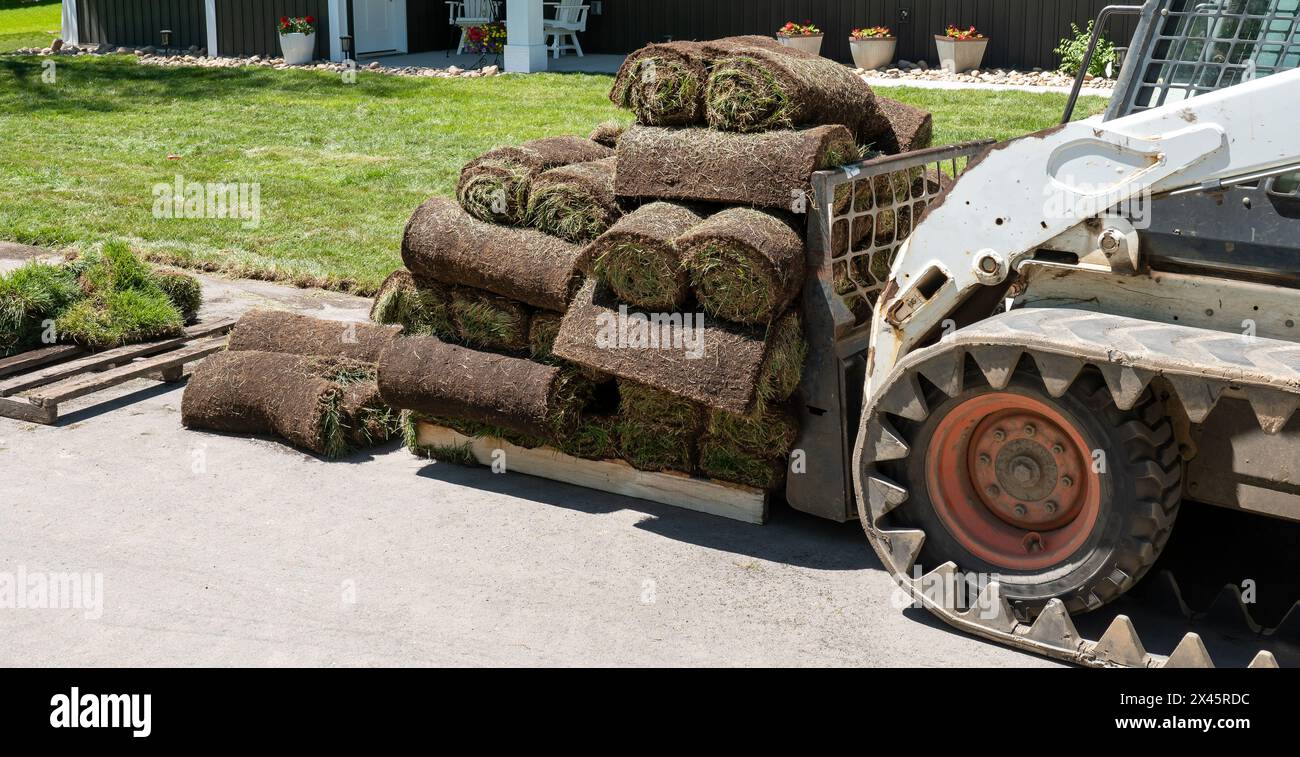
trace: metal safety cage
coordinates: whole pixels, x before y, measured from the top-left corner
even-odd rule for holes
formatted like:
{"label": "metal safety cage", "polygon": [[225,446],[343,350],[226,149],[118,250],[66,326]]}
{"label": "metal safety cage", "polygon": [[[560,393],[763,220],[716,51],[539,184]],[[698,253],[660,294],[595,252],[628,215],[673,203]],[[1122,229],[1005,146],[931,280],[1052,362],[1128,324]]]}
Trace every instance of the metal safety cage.
{"label": "metal safety cage", "polygon": [[1300,66],[1300,0],[1154,0],[1146,5],[1105,120],[1171,103]]}
{"label": "metal safety cage", "polygon": [[940,197],[966,168],[970,160],[994,143],[980,141],[878,158],[813,175],[814,199],[808,213],[807,243],[808,269],[802,301],[804,323],[809,345],[803,380],[796,395],[801,431],[786,488],[786,499],[793,508],[839,521],[856,519],[850,471],[852,448],[859,421],[873,308],[884,289],[897,251],[923,217],[926,208]]}

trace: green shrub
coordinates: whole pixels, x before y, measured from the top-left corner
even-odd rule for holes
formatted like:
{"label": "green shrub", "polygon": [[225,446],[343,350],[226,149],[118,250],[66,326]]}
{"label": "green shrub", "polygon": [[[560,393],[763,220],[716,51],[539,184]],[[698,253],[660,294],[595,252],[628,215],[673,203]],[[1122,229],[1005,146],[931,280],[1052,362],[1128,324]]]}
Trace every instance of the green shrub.
{"label": "green shrub", "polygon": [[[1063,38],[1054,52],[1061,56],[1060,72],[1073,76],[1077,75],[1087,50],[1095,22],[1090,21],[1086,30],[1081,31],[1075,23],[1071,22],[1071,36]],[[1098,43],[1087,72],[1095,76],[1105,76],[1107,66],[1116,62],[1117,58],[1114,45],[1102,35],[1098,38]]]}

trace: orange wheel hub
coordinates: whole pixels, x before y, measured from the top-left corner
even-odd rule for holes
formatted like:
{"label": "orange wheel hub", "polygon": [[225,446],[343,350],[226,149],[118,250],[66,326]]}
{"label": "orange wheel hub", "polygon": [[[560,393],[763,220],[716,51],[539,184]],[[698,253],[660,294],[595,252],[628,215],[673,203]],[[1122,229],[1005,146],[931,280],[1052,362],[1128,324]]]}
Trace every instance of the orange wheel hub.
{"label": "orange wheel hub", "polygon": [[1074,424],[1052,405],[1032,397],[1008,392],[994,392],[970,398],[951,410],[937,425],[925,461],[926,482],[935,511],[953,536],[971,553],[994,566],[1015,570],[1040,570],[1064,561],[1085,543],[1099,519],[1100,477],[1093,471],[1091,450]]}

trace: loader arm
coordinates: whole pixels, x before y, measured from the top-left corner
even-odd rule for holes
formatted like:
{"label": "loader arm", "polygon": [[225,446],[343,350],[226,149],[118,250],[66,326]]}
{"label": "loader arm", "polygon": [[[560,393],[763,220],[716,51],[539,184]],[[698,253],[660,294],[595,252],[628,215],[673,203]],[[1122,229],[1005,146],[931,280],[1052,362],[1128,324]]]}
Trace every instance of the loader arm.
{"label": "loader arm", "polygon": [[[912,350],[941,332],[954,311],[981,288],[1003,285],[1017,264],[1045,243],[1064,234],[1114,205],[1182,188],[1209,185],[1246,175],[1261,176],[1295,165],[1300,158],[1291,112],[1300,98],[1300,70],[1293,70],[1106,122],[1093,119],[1075,122],[997,145],[973,161],[947,195],[933,203],[896,258],[882,297],[876,304],[865,395],[874,397],[895,365]],[[1112,255],[1123,257],[1125,230],[1120,228]]]}

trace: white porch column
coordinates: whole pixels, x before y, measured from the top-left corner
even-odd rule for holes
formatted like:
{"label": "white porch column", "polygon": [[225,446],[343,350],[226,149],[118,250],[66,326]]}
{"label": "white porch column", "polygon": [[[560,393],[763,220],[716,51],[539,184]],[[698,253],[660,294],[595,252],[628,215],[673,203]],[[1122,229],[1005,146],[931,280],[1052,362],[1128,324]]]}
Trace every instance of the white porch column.
{"label": "white porch column", "polygon": [[65,44],[80,45],[78,17],[78,0],[62,0],[61,37]]}
{"label": "white porch column", "polygon": [[214,58],[219,56],[218,43],[217,15],[216,10],[216,0],[205,0],[205,14],[206,48],[208,57]]}
{"label": "white porch column", "polygon": [[504,52],[505,70],[515,72],[532,72],[545,71],[547,67],[547,56],[543,32],[543,0],[507,0],[507,42]]}
{"label": "white porch column", "polygon": [[348,24],[348,0],[329,0],[329,27],[327,31],[330,35],[330,60],[337,62],[343,62],[345,57],[343,52],[340,38],[351,33]]}

